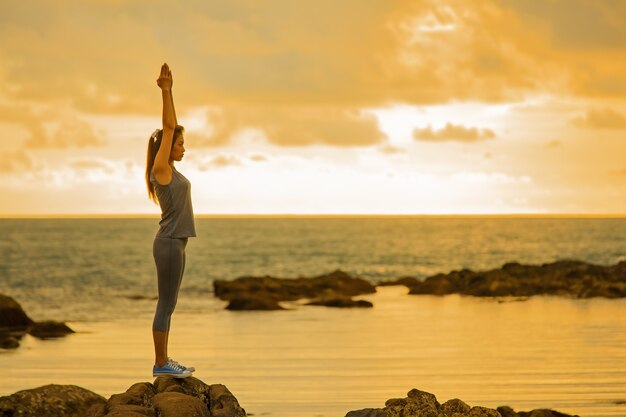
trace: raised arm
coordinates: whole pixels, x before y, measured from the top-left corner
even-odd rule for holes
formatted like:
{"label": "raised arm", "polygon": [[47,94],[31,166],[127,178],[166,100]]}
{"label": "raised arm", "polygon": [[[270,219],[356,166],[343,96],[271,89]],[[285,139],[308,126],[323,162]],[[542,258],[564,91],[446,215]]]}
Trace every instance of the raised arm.
{"label": "raised arm", "polygon": [[172,74],[167,64],[163,64],[161,68],[161,72],[156,84],[161,88],[163,108],[162,118],[163,128],[163,134],[158,152],[155,158],[153,170],[158,183],[167,184],[171,181],[172,169],[169,163],[169,159],[171,151],[174,132],[177,123],[172,95]]}

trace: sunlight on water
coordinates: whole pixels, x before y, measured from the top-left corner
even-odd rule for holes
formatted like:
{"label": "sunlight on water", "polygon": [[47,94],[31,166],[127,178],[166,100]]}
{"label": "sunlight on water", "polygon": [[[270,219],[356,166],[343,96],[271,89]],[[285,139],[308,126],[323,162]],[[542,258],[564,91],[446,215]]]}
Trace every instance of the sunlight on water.
{"label": "sunlight on water", "polygon": [[[626,406],[615,403],[626,400],[626,300],[577,300],[538,296],[524,302],[505,302],[456,296],[408,296],[404,287],[382,287],[377,294],[360,297],[374,302],[374,309],[339,309],[299,306],[293,311],[257,312],[230,312],[212,295],[212,281],[246,275],[290,277],[319,275],[339,269],[374,281],[409,275],[420,277],[466,267],[476,270],[496,268],[509,261],[538,264],[567,258],[607,265],[626,258],[626,219],[341,219],[277,219],[197,219],[198,238],[191,239],[187,248],[187,265],[173,322],[170,351],[177,360],[198,367],[197,376],[208,383],[224,383],[251,414],[281,417],[343,416],[348,410],[383,406],[386,399],[403,397],[413,387],[434,393],[441,402],[459,397],[471,405],[496,406],[507,404],[520,411],[546,407],[584,416],[626,415]],[[79,385],[108,397],[139,381],[151,381],[152,352],[151,325],[156,293],[155,270],[151,250],[157,219],[0,219],[0,293],[13,296],[33,319],[65,320],[80,333],[58,340],[40,341],[26,335],[17,351],[0,351],[0,365],[5,372],[0,380],[0,396],[50,383]],[[129,300],[132,295],[145,296],[144,300]]]}
{"label": "sunlight on water", "polygon": [[[198,369],[196,376],[208,383],[224,383],[248,412],[262,415],[288,417],[343,416],[347,411],[369,407],[382,407],[386,399],[404,396],[413,387],[434,393],[440,402],[459,397],[471,405],[494,407],[507,404],[518,410],[549,408],[585,416],[625,415],[626,407],[613,402],[626,396],[626,300],[574,300],[551,297],[536,297],[524,302],[505,302],[457,296],[409,296],[405,287],[381,287],[377,294],[361,297],[374,302],[374,309],[338,309],[293,305],[296,310],[267,312],[232,312],[223,310],[224,302],[207,300],[203,314],[180,313],[173,316],[170,352],[175,358]],[[9,372],[0,384],[0,393],[4,394],[49,383],[77,384],[106,396],[123,391],[137,381],[151,381],[152,347],[150,330],[151,318],[148,314],[140,318],[106,323],[69,323],[81,332],[61,340],[41,342],[27,336],[19,350],[0,354],[0,365]]]}

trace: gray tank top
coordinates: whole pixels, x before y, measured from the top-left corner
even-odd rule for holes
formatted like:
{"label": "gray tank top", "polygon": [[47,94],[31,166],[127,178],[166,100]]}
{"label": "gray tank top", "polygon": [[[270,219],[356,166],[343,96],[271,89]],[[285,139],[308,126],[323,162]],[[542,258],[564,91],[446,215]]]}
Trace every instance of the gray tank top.
{"label": "gray tank top", "polygon": [[195,227],[191,197],[191,183],[179,172],[173,167],[172,174],[172,181],[167,185],[162,185],[157,182],[152,171],[150,175],[150,180],[154,187],[157,198],[162,211],[159,229],[156,236],[173,238],[196,237]]}

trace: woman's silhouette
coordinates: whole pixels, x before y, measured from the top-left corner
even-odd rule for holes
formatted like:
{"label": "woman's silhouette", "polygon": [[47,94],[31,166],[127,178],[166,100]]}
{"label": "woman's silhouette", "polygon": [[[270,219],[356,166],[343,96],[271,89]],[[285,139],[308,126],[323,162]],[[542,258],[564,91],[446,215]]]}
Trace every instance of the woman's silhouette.
{"label": "woman's silhouette", "polygon": [[181,378],[189,377],[196,368],[183,366],[168,356],[167,347],[171,316],[174,310],[185,266],[185,250],[188,238],[196,236],[191,199],[191,184],[174,166],[174,161],[181,161],[185,152],[184,143],[184,128],[177,124],[171,88],[173,83],[172,74],[167,64],[163,64],[157,83],[162,92],[163,109],[162,118],[163,128],[155,131],[149,139],[147,154],[146,179],[149,197],[160,205],[161,213],[160,227],[153,242],[153,254],[157,270],[158,284],[158,300],[152,328],[155,351],[155,364],[153,368],[153,376],[170,376]]}

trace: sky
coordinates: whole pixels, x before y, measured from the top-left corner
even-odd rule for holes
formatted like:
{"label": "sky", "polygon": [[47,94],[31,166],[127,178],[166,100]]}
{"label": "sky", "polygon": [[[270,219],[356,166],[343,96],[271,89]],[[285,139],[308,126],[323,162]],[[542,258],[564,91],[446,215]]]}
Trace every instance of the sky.
{"label": "sky", "polygon": [[27,0],[5,2],[0,17],[0,114],[0,215],[101,214],[160,214],[160,208],[149,200],[144,177],[148,137],[161,123],[161,94],[156,84],[161,64],[167,61],[173,73],[173,94],[179,123],[186,127],[184,160],[175,165],[191,182],[195,214],[626,214],[626,1],[612,0],[457,0],[298,0],[192,0],[177,2],[157,0]]}

